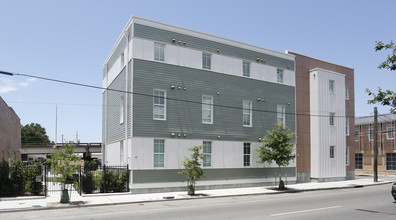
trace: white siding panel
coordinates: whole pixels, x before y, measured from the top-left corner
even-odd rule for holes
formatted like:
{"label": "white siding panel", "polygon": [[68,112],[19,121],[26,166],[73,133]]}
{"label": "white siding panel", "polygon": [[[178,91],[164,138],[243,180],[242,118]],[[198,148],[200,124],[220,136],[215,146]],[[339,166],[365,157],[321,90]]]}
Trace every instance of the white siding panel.
{"label": "white siding panel", "polygon": [[143,39],[135,38],[133,40],[133,48],[132,46],[133,54],[133,58],[144,59],[144,41]]}
{"label": "white siding panel", "polygon": [[116,166],[120,165],[120,146],[119,142],[117,143],[110,144],[105,147],[106,155],[106,165],[112,165]]}
{"label": "white siding panel", "polygon": [[223,63],[225,58],[222,56],[220,56],[216,54],[212,54],[211,66],[211,70],[216,71],[214,72],[219,72],[223,73],[224,70],[223,65],[224,67]]}
{"label": "white siding panel", "polygon": [[179,65],[187,67],[191,66],[191,49],[184,48],[182,47],[178,47],[179,53]]}
{"label": "white siding panel", "polygon": [[149,60],[154,60],[154,42],[147,40],[142,40],[144,41],[143,46],[143,53],[144,59]]}
{"label": "white siding panel", "polygon": [[[230,74],[237,76],[243,76],[243,61],[238,59],[232,58],[232,72]],[[251,65],[250,63],[250,74],[252,74]]]}
{"label": "white siding panel", "polygon": [[165,62],[175,65],[179,65],[179,51],[178,47],[173,45],[167,44],[165,47]]}
{"label": "white siding panel", "polygon": [[191,67],[194,68],[202,69],[202,52],[200,51],[195,50],[191,50]]}

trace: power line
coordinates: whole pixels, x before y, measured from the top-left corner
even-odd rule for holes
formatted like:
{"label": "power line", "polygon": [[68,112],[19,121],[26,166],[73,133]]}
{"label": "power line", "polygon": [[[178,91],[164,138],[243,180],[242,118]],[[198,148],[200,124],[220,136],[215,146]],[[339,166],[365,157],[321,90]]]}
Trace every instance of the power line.
{"label": "power line", "polygon": [[[150,97],[152,97],[150,98],[157,97],[152,94],[147,94],[135,92],[126,91],[122,90],[107,88],[85,84],[67,81],[37,76],[33,75],[18,73],[14,73],[2,71],[0,71],[0,74],[3,74],[11,76],[22,76],[40,79],[43,80],[61,83],[91,88],[98,89],[106,91],[110,91],[123,93],[143,96]],[[349,117],[353,118],[351,116],[329,115],[311,114],[297,113],[292,113],[284,112],[285,115],[290,115],[301,116],[312,117],[310,116],[317,117],[339,117],[344,118]],[[174,101],[198,104],[202,105],[203,103],[201,102],[189,100],[166,97],[163,97],[164,99]],[[242,107],[229,106],[225,105],[215,104],[210,104],[211,106],[225,108],[243,110],[245,109]],[[253,109],[252,107],[251,111],[254,112],[271,113],[275,114],[279,112],[275,111],[265,110]]]}

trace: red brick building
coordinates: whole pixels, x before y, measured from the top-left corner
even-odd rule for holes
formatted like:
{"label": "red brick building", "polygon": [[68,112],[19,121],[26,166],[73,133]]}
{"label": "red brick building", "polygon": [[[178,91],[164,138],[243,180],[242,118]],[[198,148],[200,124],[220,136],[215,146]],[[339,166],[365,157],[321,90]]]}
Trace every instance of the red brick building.
{"label": "red brick building", "polygon": [[10,161],[20,160],[21,158],[20,149],[21,151],[21,128],[20,119],[13,109],[7,105],[0,95],[0,160],[4,159]]}

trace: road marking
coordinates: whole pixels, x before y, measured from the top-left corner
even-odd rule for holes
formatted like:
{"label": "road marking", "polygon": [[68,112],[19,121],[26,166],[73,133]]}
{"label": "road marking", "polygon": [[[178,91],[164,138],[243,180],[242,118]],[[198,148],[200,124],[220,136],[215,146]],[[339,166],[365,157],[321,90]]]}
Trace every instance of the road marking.
{"label": "road marking", "polygon": [[275,214],[270,215],[272,216],[277,216],[288,215],[300,213],[310,212],[317,211],[325,210],[329,209],[340,208],[343,206],[334,206],[330,207],[321,208],[313,209],[305,210],[290,212]]}

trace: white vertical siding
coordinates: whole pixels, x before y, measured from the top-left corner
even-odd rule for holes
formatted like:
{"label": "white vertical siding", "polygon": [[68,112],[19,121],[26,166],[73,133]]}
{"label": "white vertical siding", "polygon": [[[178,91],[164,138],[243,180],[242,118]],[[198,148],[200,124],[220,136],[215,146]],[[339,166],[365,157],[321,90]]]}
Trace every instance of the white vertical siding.
{"label": "white vertical siding", "polygon": [[[321,69],[315,69],[310,71],[310,90],[311,136],[311,178],[342,178],[346,176],[345,157],[345,149],[346,145],[345,128],[345,75]],[[334,80],[334,92],[332,95],[329,91],[329,80]],[[335,112],[334,125],[330,125],[330,120],[329,116],[331,112]],[[335,146],[334,158],[330,158],[330,146]]]}

